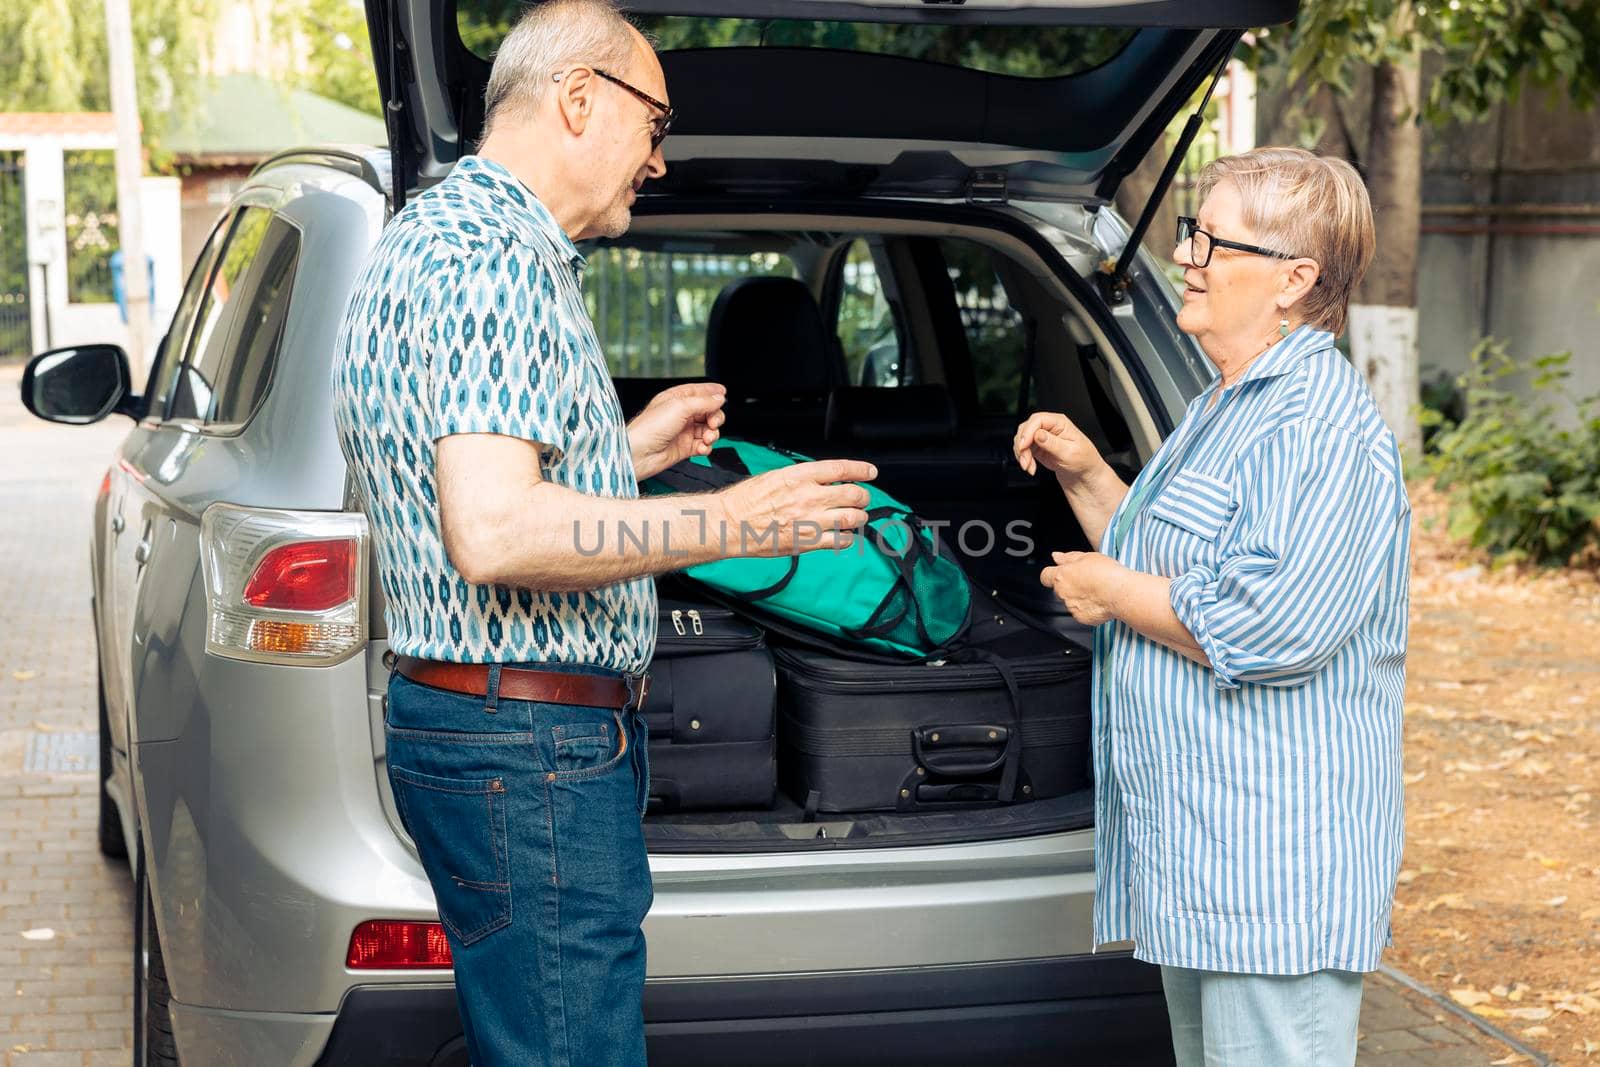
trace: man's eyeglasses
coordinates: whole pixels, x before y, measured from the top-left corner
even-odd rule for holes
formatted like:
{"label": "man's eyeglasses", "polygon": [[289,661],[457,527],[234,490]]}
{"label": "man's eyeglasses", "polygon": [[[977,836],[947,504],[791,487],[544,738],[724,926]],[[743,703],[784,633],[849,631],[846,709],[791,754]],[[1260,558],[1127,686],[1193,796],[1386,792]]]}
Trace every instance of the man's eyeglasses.
{"label": "man's eyeglasses", "polygon": [[[675,109],[610,73],[598,68],[591,68],[596,75],[622,88],[662,114],[651,119],[651,150],[658,148],[668,134],[676,115]],[[561,71],[553,74],[553,80],[559,82],[563,75]]]}
{"label": "man's eyeglasses", "polygon": [[1241,243],[1219,238],[1207,231],[1199,228],[1195,218],[1180,216],[1177,221],[1177,243],[1188,241],[1190,246],[1190,261],[1195,268],[1203,268],[1209,265],[1214,250],[1219,247],[1257,255],[1288,260],[1300,257],[1254,245]]}

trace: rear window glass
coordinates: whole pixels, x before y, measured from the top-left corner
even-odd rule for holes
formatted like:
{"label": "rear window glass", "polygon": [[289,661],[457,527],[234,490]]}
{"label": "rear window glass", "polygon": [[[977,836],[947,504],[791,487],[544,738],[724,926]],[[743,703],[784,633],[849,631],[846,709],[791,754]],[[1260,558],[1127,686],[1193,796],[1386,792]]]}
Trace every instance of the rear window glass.
{"label": "rear window glass", "polygon": [[703,376],[707,327],[715,301],[725,288],[744,277],[758,276],[799,277],[791,258],[776,251],[727,252],[690,246],[643,248],[598,242],[582,247],[587,263],[583,281],[584,298],[611,375],[626,378],[673,378]]}
{"label": "rear window glass", "polygon": [[[633,23],[657,39],[659,51],[723,47],[813,48],[876,53],[1006,75],[1035,78],[1065,77],[1092,69],[1114,57],[1136,33],[1132,28],[1098,26],[1008,26],[911,24],[784,19],[712,18],[691,16],[636,16]],[[524,0],[459,0],[458,27],[463,43],[478,56],[490,59],[524,4]]]}
{"label": "rear window glass", "polygon": [[1023,314],[1012,304],[996,265],[995,254],[980,244],[958,240],[939,241],[972,360],[980,412],[987,415],[1012,415],[1018,412],[1027,337]]}

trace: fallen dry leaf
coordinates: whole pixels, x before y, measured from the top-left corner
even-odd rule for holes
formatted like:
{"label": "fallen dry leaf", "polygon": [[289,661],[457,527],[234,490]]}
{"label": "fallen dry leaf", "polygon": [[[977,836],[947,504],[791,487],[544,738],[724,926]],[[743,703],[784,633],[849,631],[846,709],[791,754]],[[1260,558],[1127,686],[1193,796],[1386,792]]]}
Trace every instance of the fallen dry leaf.
{"label": "fallen dry leaf", "polygon": [[1542,1006],[1531,1006],[1508,1009],[1507,1013],[1510,1017],[1532,1021],[1541,1021],[1551,1018],[1554,1013],[1550,1008]]}
{"label": "fallen dry leaf", "polygon": [[1553,908],[1560,907],[1566,903],[1568,896],[1563,895],[1545,901],[1546,905]]}
{"label": "fallen dry leaf", "polygon": [[1510,1065],[1522,1062],[1526,1057],[1516,1053],[1512,1053],[1499,1060],[1491,1061],[1490,1067],[1506,1067]]}
{"label": "fallen dry leaf", "polygon": [[1476,910],[1476,906],[1466,900],[1462,893],[1449,893],[1442,895],[1423,905],[1423,910],[1430,913],[1441,907],[1451,910]]}
{"label": "fallen dry leaf", "polygon": [[1485,1004],[1492,999],[1492,995],[1469,987],[1449,990],[1450,997],[1458,1003],[1465,1007],[1472,1008]]}
{"label": "fallen dry leaf", "polygon": [[33,670],[15,670],[12,672],[14,680],[24,682],[32,679],[37,676],[37,672]]}

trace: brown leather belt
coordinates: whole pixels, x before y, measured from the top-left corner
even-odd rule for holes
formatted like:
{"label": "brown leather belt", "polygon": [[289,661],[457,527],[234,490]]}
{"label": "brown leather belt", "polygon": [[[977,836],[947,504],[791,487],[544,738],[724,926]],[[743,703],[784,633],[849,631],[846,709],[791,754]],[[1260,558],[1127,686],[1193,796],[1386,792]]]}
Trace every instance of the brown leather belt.
{"label": "brown leather belt", "polygon": [[[502,667],[500,671],[499,699],[517,700],[618,709],[627,707],[634,695],[628,680],[633,678],[637,699],[634,707],[642,707],[648,687],[649,674],[619,677]],[[398,656],[395,669],[410,680],[432,687],[486,698],[489,690],[490,665],[458,663]]]}

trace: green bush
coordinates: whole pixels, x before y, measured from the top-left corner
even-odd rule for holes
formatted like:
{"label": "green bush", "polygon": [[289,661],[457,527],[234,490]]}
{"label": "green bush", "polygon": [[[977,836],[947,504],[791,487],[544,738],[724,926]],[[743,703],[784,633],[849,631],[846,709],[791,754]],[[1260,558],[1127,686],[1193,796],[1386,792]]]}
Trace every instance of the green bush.
{"label": "green bush", "polygon": [[[1439,488],[1449,496],[1449,533],[1489,552],[1497,561],[1563,565],[1590,558],[1600,541],[1600,397],[1574,398],[1569,391],[1571,353],[1550,354],[1523,365],[1508,356],[1504,344],[1487,338],[1472,352],[1470,369],[1458,380],[1465,407],[1459,420],[1426,406],[1420,414],[1425,427],[1435,429],[1427,462]],[[1509,390],[1507,379],[1524,371],[1530,375],[1531,395]]]}

